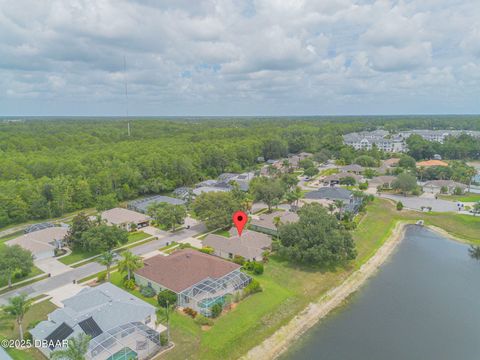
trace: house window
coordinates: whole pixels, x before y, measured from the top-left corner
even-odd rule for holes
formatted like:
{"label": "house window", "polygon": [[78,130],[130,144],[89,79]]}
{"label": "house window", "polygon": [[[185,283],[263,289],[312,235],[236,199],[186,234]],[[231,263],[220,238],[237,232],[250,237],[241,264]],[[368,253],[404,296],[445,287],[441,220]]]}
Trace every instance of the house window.
{"label": "house window", "polygon": [[152,283],[150,282],[147,283],[148,287],[152,287]]}
{"label": "house window", "polygon": [[231,253],[228,254],[229,259],[232,259],[233,258],[233,254]]}
{"label": "house window", "polygon": [[151,316],[149,315],[145,320],[145,324],[149,324],[151,321]]}

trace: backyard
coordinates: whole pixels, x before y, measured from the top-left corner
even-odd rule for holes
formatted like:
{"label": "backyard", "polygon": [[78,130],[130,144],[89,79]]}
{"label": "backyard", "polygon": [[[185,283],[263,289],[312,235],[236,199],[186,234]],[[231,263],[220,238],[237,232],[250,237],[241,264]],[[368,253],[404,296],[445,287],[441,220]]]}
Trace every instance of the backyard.
{"label": "backyard", "polygon": [[[49,301],[43,301],[32,306],[25,316],[23,323],[24,329],[29,329],[42,320],[47,320],[47,315],[56,309],[55,305]],[[18,327],[14,318],[2,312],[0,315],[0,339],[18,339]],[[6,352],[15,360],[28,360],[32,359],[45,360],[45,357],[37,349],[19,350],[10,349]]]}

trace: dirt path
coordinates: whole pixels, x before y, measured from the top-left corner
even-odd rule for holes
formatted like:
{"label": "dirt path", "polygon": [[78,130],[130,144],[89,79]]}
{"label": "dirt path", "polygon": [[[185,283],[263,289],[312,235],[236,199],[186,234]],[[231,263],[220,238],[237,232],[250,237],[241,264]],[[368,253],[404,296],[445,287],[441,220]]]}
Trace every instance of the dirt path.
{"label": "dirt path", "polygon": [[319,301],[311,304],[287,324],[278,330],[261,344],[250,350],[242,359],[245,360],[249,359],[261,360],[274,359],[287,349],[289,344],[304,333],[332,310],[342,304],[349,296],[360,288],[368,278],[372,276],[376,271],[389,257],[403,238],[406,222],[398,222],[387,240],[368,261],[346,279],[343,283],[327,292]]}

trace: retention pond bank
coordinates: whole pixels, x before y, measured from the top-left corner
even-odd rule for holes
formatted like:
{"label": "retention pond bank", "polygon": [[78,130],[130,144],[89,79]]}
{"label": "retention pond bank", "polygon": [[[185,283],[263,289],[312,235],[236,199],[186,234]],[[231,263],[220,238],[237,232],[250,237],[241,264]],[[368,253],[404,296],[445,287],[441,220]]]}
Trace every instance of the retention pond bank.
{"label": "retention pond bank", "polygon": [[383,265],[379,272],[358,291],[344,307],[332,313],[307,332],[290,347],[289,352],[283,355],[281,359],[370,360],[417,360],[478,359],[480,352],[480,343],[477,338],[480,333],[480,263],[469,257],[467,245],[452,241],[439,234],[418,226],[408,226],[404,238],[389,261]]}

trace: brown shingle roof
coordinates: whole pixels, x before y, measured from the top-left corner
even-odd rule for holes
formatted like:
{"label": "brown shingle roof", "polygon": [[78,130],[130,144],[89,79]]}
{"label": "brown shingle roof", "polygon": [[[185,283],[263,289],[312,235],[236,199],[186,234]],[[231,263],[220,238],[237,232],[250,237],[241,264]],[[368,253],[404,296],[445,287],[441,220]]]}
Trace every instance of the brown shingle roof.
{"label": "brown shingle roof", "polygon": [[177,293],[178,293],[207,278],[220,278],[241,267],[236,264],[211,255],[205,254],[195,250],[189,249],[183,249],[175,252],[168,256],[158,255],[144,261],[144,267],[136,271],[137,274]]}

